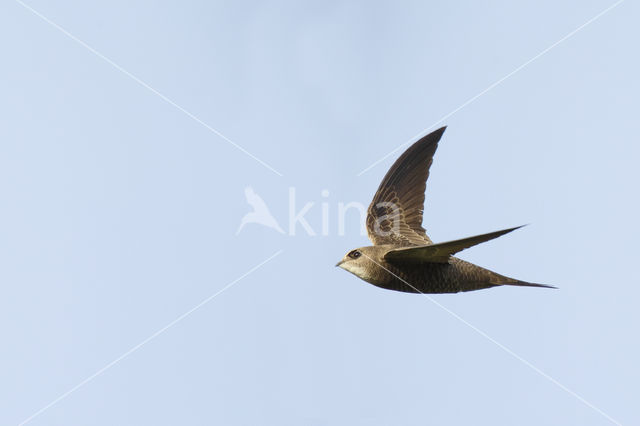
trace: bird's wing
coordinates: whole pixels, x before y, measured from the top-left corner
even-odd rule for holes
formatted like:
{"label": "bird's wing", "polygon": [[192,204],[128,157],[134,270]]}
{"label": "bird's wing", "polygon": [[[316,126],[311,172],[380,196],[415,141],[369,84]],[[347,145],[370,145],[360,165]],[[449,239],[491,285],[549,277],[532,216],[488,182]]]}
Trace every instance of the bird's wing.
{"label": "bird's wing", "polygon": [[395,263],[447,263],[452,255],[465,249],[489,240],[496,238],[513,231],[522,226],[512,228],[447,242],[421,246],[393,249],[384,254],[384,259],[390,262]]}
{"label": "bird's wing", "polygon": [[369,207],[366,221],[368,236],[374,245],[389,244],[401,246],[411,246],[432,244],[422,225],[426,183],[437,145],[446,127],[442,127],[418,140],[402,154],[389,170],[382,181]]}

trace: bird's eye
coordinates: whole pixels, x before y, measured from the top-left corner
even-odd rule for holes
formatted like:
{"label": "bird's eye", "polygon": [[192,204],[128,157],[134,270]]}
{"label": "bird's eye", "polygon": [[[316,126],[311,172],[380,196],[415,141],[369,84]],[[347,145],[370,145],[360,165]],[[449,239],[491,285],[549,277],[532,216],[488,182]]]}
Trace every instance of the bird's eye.
{"label": "bird's eye", "polygon": [[353,259],[355,259],[361,256],[361,254],[358,250],[354,250],[348,254],[349,257]]}

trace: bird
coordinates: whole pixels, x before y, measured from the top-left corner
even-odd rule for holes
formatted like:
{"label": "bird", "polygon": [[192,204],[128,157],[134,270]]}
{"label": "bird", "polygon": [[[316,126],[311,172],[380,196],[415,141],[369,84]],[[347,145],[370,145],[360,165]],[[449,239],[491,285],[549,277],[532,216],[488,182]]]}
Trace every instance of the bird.
{"label": "bird", "polygon": [[366,222],[367,234],[373,245],[357,248],[348,252],[336,265],[369,283],[384,289],[410,293],[430,294],[467,292],[501,286],[519,286],[549,288],[557,288],[549,285],[528,282],[504,276],[453,256],[463,250],[514,231],[522,226],[440,243],[433,243],[422,226],[426,184],[435,152],[446,126],[421,138],[407,149],[395,162],[384,177],[367,211]]}
{"label": "bird", "polygon": [[253,223],[259,224],[273,229],[282,234],[284,234],[284,232],[276,220],[271,213],[263,199],[250,187],[245,187],[245,196],[248,204],[253,207],[254,211],[248,213],[243,217],[235,235],[238,235],[246,224]]}

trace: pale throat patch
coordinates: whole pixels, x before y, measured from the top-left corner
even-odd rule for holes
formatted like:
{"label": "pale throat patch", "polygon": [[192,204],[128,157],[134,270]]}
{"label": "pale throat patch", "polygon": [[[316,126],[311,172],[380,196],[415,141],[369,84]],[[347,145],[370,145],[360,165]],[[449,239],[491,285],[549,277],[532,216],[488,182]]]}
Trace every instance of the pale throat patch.
{"label": "pale throat patch", "polygon": [[372,276],[367,269],[363,265],[353,262],[347,262],[339,266],[340,267],[366,281],[371,280]]}

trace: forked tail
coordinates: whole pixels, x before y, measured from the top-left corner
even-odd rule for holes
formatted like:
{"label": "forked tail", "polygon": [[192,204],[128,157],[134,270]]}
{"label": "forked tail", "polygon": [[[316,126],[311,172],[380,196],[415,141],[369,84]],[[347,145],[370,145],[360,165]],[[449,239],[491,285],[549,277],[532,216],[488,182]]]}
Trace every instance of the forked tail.
{"label": "forked tail", "polygon": [[557,289],[559,288],[554,286],[543,284],[533,283],[522,281],[517,280],[513,282],[509,282],[501,283],[502,285],[519,286],[533,287],[548,288]]}

